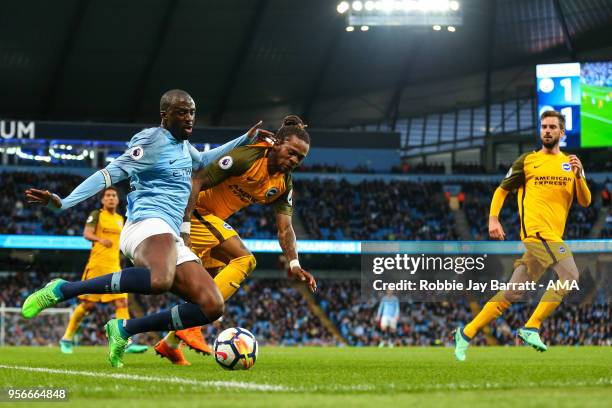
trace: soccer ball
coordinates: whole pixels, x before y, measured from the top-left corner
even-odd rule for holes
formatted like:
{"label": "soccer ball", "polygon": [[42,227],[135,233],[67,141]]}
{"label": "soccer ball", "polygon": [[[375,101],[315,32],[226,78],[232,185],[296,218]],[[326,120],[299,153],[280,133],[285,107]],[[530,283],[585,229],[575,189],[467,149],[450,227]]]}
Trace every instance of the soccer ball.
{"label": "soccer ball", "polygon": [[229,328],[221,332],[214,341],[214,349],[215,359],[219,365],[226,369],[233,370],[248,370],[255,364],[258,353],[258,348],[257,341],[251,332],[243,328]]}

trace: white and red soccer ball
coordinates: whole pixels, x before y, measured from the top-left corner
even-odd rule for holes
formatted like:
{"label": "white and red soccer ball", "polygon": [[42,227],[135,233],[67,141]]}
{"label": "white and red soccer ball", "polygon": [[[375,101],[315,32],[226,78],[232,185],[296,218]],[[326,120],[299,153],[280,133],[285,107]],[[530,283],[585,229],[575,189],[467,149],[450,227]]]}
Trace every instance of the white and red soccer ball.
{"label": "white and red soccer ball", "polygon": [[221,332],[214,341],[214,351],[215,359],[219,365],[226,369],[233,370],[248,370],[255,364],[258,353],[258,346],[257,341],[251,332],[243,328],[238,327],[236,328],[229,328]]}

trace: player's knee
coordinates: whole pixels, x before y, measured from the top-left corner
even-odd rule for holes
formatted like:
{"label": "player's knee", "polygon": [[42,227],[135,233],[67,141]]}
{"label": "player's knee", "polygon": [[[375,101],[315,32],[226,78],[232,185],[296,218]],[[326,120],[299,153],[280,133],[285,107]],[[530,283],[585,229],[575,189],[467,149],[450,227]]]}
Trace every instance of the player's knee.
{"label": "player's knee", "polygon": [[524,294],[524,291],[516,290],[507,290],[505,293],[505,299],[510,302],[512,303],[517,302],[521,300]]}
{"label": "player's knee", "polygon": [[579,272],[577,268],[570,268],[567,274],[568,280],[573,281],[578,281],[579,279]]}
{"label": "player's knee", "polygon": [[166,292],[170,290],[173,284],[174,278],[174,273],[166,268],[160,268],[156,270],[151,269],[151,290],[155,293],[161,293]]}
{"label": "player's knee", "polygon": [[216,320],[220,318],[223,314],[224,310],[224,301],[219,290],[215,286],[215,290],[213,294],[211,294],[201,306],[202,310],[205,315],[211,322]]}

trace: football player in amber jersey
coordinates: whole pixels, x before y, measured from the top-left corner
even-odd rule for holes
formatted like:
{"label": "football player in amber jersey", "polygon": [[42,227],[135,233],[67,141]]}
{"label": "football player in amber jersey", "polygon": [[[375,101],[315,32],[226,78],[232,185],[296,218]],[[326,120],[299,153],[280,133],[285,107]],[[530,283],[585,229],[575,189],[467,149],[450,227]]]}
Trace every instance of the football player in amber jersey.
{"label": "football player in amber jersey", "polygon": [[[192,191],[181,231],[184,240],[202,261],[208,272],[218,270],[214,280],[226,300],[234,294],[249,274],[255,269],[256,261],[252,253],[247,249],[234,229],[224,220],[243,208],[255,203],[272,205],[275,209],[279,243],[285,256],[289,261],[290,275],[307,283],[312,291],[316,290],[316,282],[312,275],[300,267],[298,259],[295,234],[292,225],[292,180],[291,173],[305,158],[309,150],[310,138],[301,119],[292,115],[285,118],[281,127],[276,134],[267,134],[271,141],[264,140],[252,145],[237,148],[194,175]],[[195,351],[210,354],[210,349],[203,339],[200,327],[170,333],[154,347],[157,353],[168,358],[175,364],[184,365],[188,364],[179,348],[182,340]]]}
{"label": "football player in amber jersey", "polygon": [[[121,269],[120,264],[119,238],[124,224],[124,219],[116,210],[119,203],[119,197],[116,187],[110,186],[102,191],[102,208],[91,212],[87,219],[83,234],[84,238],[92,242],[92,246],[89,258],[82,276],[83,280],[105,275]],[[116,318],[129,319],[128,302],[128,293],[119,294],[88,294],[79,296],[80,302],[72,314],[64,335],[60,341],[60,350],[66,354],[73,354],[73,338],[84,317],[94,309],[97,303],[114,302]],[[143,352],[147,350],[147,346],[132,344],[126,348],[126,352]]]}
{"label": "football player in amber jersey", "polygon": [[[548,268],[552,267],[557,274],[560,282],[578,281],[579,273],[572,254],[562,238],[568,214],[575,195],[579,204],[585,208],[591,204],[591,194],[587,185],[581,161],[574,155],[567,155],[560,151],[559,142],[565,131],[565,118],[557,111],[544,111],[541,116],[540,134],[542,145],[541,150],[524,154],[515,161],[505,178],[495,192],[492,200],[489,221],[489,234],[492,239],[502,240],[506,237],[498,218],[508,191],[517,190],[521,235],[526,251],[522,258],[515,262],[515,269],[510,281],[515,283],[531,281],[537,282]],[[514,302],[522,298],[523,292],[518,290],[508,290],[497,293],[471,322],[455,331],[455,357],[464,362],[469,342],[479,330],[498,317]],[[561,302],[569,290],[559,287],[547,290],[529,320],[517,332],[519,339],[541,352],[548,350],[538,334],[543,320],[549,316]]]}

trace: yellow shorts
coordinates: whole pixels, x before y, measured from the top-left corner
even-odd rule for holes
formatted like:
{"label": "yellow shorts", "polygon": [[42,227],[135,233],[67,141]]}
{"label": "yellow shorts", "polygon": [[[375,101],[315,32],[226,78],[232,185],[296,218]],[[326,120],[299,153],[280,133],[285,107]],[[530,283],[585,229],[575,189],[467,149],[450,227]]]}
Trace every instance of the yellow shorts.
{"label": "yellow shorts", "polygon": [[210,214],[202,216],[195,210],[191,220],[191,238],[192,250],[201,260],[205,268],[217,268],[225,266],[225,263],[212,257],[211,250],[231,237],[238,236],[238,234],[234,228],[222,219],[214,215]]}
{"label": "yellow shorts", "polygon": [[526,265],[529,277],[534,281],[539,281],[549,267],[566,258],[574,256],[566,243],[559,237],[555,234],[548,232],[539,232],[522,240],[527,250],[521,259],[516,260],[514,266],[515,268],[521,265]]}
{"label": "yellow shorts", "polygon": [[[121,268],[117,266],[111,266],[99,265],[93,266],[87,265],[82,276],[82,280],[90,279],[119,271]],[[111,294],[87,294],[78,296],[79,300],[101,303],[105,303],[122,299],[128,299],[128,293],[121,293],[119,294],[113,293]]]}

